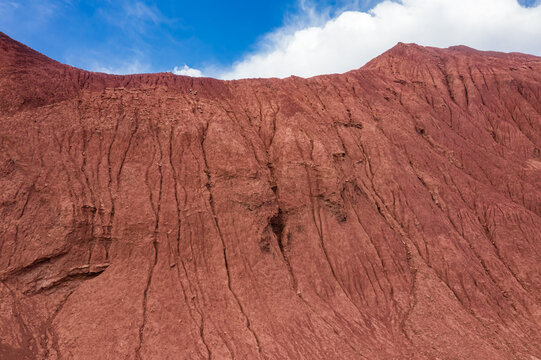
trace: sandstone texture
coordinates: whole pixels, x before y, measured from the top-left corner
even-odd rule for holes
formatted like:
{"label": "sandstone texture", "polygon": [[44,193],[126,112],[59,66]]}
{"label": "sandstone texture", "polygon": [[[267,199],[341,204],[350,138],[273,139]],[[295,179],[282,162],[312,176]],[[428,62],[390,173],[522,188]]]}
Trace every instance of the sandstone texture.
{"label": "sandstone texture", "polygon": [[360,69],[339,75],[299,78],[226,81],[161,74],[118,76],[88,72],[59,64],[0,33],[0,359],[541,359],[541,58],[526,55],[483,52],[464,47],[440,49],[400,44]]}

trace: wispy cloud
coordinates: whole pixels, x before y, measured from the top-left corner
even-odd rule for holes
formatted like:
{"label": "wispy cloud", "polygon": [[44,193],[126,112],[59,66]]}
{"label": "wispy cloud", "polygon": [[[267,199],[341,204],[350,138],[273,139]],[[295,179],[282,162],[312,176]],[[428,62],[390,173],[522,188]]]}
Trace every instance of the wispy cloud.
{"label": "wispy cloud", "polygon": [[444,47],[461,44],[484,50],[517,51],[541,55],[541,7],[538,2],[529,7],[522,6],[515,0],[409,0],[395,1],[385,0],[368,11],[346,11],[334,16],[327,10],[316,12],[310,2],[300,2],[306,15],[295,23],[290,23],[263,38],[256,51],[247,55],[229,69],[220,73],[219,77],[227,79],[253,77],[285,77],[290,75],[309,76],[326,73],[343,72],[357,68],[399,42],[413,42],[423,45]]}
{"label": "wispy cloud", "polygon": [[133,48],[128,48],[127,52],[128,56],[117,56],[106,49],[91,49],[81,52],[71,52],[66,58],[66,62],[70,64],[76,64],[77,67],[90,71],[121,75],[153,72],[154,70],[151,64],[147,59],[143,51]]}
{"label": "wispy cloud", "polygon": [[70,5],[66,0],[20,0],[16,1],[8,0],[0,0],[0,15],[2,19],[1,27],[14,28],[19,29],[21,33],[29,33],[45,27],[47,23],[54,19],[60,14]]}
{"label": "wispy cloud", "polygon": [[176,20],[168,17],[162,13],[156,5],[150,5],[142,1],[136,1],[121,0],[113,2],[109,2],[105,5],[97,9],[96,13],[110,25],[118,28],[127,35],[144,35],[149,33],[153,30],[164,28],[175,23]]}
{"label": "wispy cloud", "polygon": [[117,0],[119,1],[108,1],[96,10],[96,15],[102,19],[105,23],[113,29],[117,29],[110,32],[105,42],[111,46],[103,46],[99,49],[91,49],[83,56],[74,53],[71,59],[76,58],[78,64],[89,70],[114,74],[129,74],[156,71],[151,65],[152,35],[167,33],[168,26],[176,22],[162,13],[156,5],[151,5],[143,1]]}
{"label": "wispy cloud", "polygon": [[134,74],[143,73],[151,71],[151,67],[147,64],[142,63],[137,59],[130,62],[123,62],[119,64],[112,66],[105,66],[95,62],[86,69],[97,72],[120,75]]}
{"label": "wispy cloud", "polygon": [[19,8],[20,5],[17,3],[13,1],[7,1],[1,0],[0,3],[0,14],[5,14],[11,10]]}
{"label": "wispy cloud", "polygon": [[145,21],[150,21],[155,24],[158,24],[167,21],[167,19],[156,6],[150,6],[140,1],[124,3],[124,8],[128,16]]}

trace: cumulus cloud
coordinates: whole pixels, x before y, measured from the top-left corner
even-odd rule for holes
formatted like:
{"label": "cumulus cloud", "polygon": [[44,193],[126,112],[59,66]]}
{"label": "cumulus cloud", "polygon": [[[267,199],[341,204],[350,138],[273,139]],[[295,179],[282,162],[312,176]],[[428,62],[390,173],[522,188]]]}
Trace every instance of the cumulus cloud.
{"label": "cumulus cloud", "polygon": [[202,77],[203,73],[199,70],[194,68],[190,68],[189,66],[185,65],[181,68],[177,67],[174,67],[173,72],[174,74],[179,75],[194,77]]}
{"label": "cumulus cloud", "polygon": [[[307,77],[320,74],[342,72],[358,68],[370,60],[393,46],[398,42],[412,42],[427,46],[445,47],[462,44],[482,50],[515,51],[541,55],[541,8],[539,0],[528,7],[521,6],[517,0],[406,0],[398,1],[384,0],[368,11],[346,11],[318,23],[307,26],[305,21],[299,21],[299,26],[286,26],[266,36],[259,45],[258,50],[246,56],[228,70],[221,73],[219,77],[227,79],[254,77],[283,77],[294,75]],[[309,16],[317,19],[318,15],[311,12]]]}

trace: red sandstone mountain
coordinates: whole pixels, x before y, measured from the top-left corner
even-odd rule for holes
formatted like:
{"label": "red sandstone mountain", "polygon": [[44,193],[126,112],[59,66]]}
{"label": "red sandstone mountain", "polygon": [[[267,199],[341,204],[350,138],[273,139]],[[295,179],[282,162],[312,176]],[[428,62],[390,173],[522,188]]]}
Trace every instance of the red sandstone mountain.
{"label": "red sandstone mountain", "polygon": [[400,44],[360,69],[346,74],[301,78],[222,81],[161,74],[117,76],[87,72],[58,63],[0,34],[0,359],[541,359],[541,58],[526,55],[481,52],[463,47],[440,49]]}

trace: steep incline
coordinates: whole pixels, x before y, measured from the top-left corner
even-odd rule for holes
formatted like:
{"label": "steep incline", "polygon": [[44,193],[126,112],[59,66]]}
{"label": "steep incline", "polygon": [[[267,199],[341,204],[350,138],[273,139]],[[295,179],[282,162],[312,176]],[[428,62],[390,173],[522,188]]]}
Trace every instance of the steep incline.
{"label": "steep incline", "polygon": [[222,81],[161,74],[116,76],[86,72],[57,63],[0,34],[0,359],[541,359],[541,58],[525,55],[480,52],[462,47],[439,49],[400,44],[362,68],[345,74],[303,78]]}

